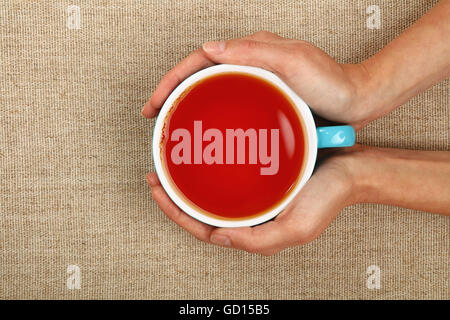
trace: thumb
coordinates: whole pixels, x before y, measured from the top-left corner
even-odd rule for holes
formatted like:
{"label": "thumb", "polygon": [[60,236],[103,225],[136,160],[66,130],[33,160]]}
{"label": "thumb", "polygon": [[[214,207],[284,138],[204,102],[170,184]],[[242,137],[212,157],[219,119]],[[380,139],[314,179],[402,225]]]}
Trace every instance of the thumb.
{"label": "thumb", "polygon": [[288,54],[276,46],[276,44],[247,39],[232,39],[234,40],[206,42],[203,46],[203,50],[208,57],[213,61],[217,63],[223,63],[241,65],[245,65],[263,68],[273,72],[282,73],[283,68],[289,60],[286,56]]}

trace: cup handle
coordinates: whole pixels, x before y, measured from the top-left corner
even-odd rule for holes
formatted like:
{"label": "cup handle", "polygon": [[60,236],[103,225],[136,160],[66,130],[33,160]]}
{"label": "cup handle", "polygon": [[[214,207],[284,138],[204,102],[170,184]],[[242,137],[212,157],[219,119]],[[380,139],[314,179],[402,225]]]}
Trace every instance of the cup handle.
{"label": "cup handle", "polygon": [[348,147],[355,145],[355,132],[352,126],[345,125],[343,126],[332,126],[320,127],[316,129],[317,133],[318,143],[318,148]]}

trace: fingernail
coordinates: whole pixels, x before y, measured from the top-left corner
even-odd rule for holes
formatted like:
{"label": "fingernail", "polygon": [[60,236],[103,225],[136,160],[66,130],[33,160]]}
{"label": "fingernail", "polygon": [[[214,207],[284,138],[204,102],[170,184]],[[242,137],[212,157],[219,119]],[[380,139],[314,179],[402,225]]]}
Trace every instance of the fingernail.
{"label": "fingernail", "polygon": [[210,241],[214,244],[222,246],[229,247],[231,246],[231,242],[229,238],[226,236],[217,234],[213,234],[210,239]]}
{"label": "fingernail", "polygon": [[215,54],[219,54],[225,51],[225,42],[223,41],[213,41],[211,42],[207,42],[203,44],[203,50],[208,53]]}
{"label": "fingernail", "polygon": [[156,185],[155,178],[155,177],[149,174],[148,174],[146,178],[147,182],[151,188],[154,185]]}

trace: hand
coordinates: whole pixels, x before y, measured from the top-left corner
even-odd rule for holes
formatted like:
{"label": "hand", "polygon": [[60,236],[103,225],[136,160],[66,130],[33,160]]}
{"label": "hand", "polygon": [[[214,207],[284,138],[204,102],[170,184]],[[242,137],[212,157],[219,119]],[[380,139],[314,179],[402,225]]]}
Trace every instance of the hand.
{"label": "hand", "polygon": [[193,218],[182,211],[173,203],[162,187],[155,173],[150,173],[146,178],[152,190],[153,198],[167,216],[198,239],[210,243],[226,247],[230,247],[264,255],[272,255],[288,247],[307,243],[318,237],[334,219],[343,207],[353,204],[355,200],[354,196],[358,194],[355,189],[355,180],[350,168],[354,167],[354,161],[350,152],[346,151],[324,161],[288,207],[272,221],[253,227],[227,228],[218,228],[207,225]]}
{"label": "hand", "polygon": [[272,33],[263,31],[243,38],[219,42],[206,43],[202,48],[192,53],[165,75],[157,87],[149,102],[146,103],[142,112],[144,116],[150,118],[155,116],[172,90],[182,81],[191,74],[204,68],[219,63],[246,65],[261,67],[275,73],[303,98],[308,105],[319,115],[329,120],[351,124],[359,128],[369,121],[369,110],[362,108],[361,99],[362,89],[358,87],[365,82],[366,74],[363,65],[341,65],[321,50],[307,42],[282,38]]}

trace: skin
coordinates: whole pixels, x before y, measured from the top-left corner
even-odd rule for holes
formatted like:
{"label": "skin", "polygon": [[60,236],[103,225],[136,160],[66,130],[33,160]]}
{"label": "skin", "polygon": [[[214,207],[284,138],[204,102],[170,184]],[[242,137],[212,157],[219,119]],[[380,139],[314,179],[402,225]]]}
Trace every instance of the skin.
{"label": "skin", "polygon": [[[264,31],[239,39],[205,43],[202,48],[192,53],[165,75],[144,107],[141,113],[148,118],[155,117],[170,92],[189,75],[201,69],[219,63],[258,66],[274,72],[304,99],[316,114],[328,120],[352,124],[357,131],[371,121],[388,113],[414,96],[450,75],[450,0],[440,2],[422,18],[378,53],[359,64],[340,64],[321,50],[306,41],[286,39]],[[370,202],[393,205],[446,215],[450,215],[450,151],[434,152],[376,148],[358,145],[354,147],[329,152],[306,185],[285,210],[273,220],[255,227],[233,228],[216,228],[202,223],[182,212],[170,199],[160,184],[155,173],[151,173],[146,177],[154,199],[169,218],[200,240],[213,244],[240,249],[265,255],[272,255],[288,247],[307,243],[317,238],[327,227],[344,207],[358,203]]]}

